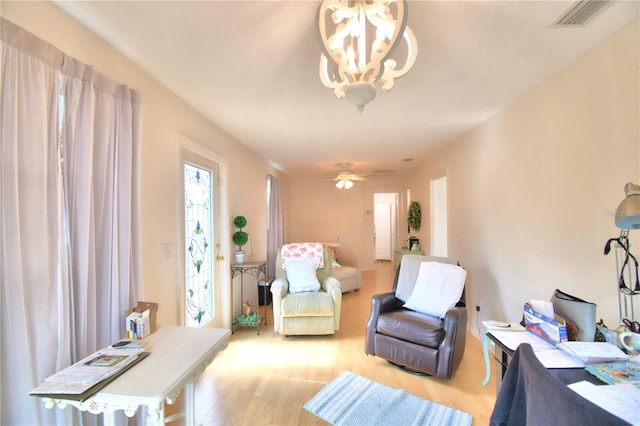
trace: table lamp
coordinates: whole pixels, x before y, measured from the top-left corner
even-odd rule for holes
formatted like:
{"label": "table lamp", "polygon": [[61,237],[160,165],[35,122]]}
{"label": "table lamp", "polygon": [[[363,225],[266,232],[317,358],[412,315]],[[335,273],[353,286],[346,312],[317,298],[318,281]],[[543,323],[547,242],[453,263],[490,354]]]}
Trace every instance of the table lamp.
{"label": "table lamp", "polygon": [[615,225],[622,229],[640,229],[640,186],[628,182],[624,187],[626,196],[622,202],[619,205],[616,211],[615,218]]}

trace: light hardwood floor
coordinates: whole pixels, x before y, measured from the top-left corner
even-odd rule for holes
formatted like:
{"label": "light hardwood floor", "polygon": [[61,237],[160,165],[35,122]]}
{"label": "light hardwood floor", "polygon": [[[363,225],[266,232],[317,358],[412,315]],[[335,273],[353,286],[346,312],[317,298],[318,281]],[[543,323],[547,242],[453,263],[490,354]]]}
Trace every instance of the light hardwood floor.
{"label": "light hardwood floor", "polygon": [[[481,386],[485,371],[480,342],[469,333],[462,363],[451,381],[412,375],[399,370],[381,359],[364,355],[364,335],[372,295],[391,290],[394,269],[390,262],[375,263],[375,271],[363,272],[361,290],[343,295],[341,329],[333,336],[284,337],[273,333],[271,306],[268,310],[268,325],[261,327],[261,334],[257,336],[255,328],[241,328],[231,336],[228,348],[220,353],[196,383],[196,418],[202,425],[325,425],[326,423],[304,409],[303,405],[325,385],[346,370],[395,388],[402,388],[419,397],[462,410],[472,415],[474,425],[488,424],[495,400],[495,377],[485,387]],[[469,323],[475,327],[475,316],[469,311]]]}

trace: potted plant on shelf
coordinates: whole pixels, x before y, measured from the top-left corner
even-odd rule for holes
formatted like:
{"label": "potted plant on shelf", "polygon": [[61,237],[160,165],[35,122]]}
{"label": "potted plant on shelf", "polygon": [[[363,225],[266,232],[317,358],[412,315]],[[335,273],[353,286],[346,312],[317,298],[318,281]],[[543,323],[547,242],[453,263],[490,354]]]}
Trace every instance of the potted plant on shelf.
{"label": "potted plant on shelf", "polygon": [[[421,224],[421,208],[420,204],[416,201],[412,201],[409,206],[407,219],[408,223],[409,233],[411,233],[411,230],[419,231]],[[409,243],[408,248],[412,250],[418,250],[419,248],[417,244],[413,244],[414,246],[410,243],[415,239],[410,235],[408,239]]]}
{"label": "potted plant on shelf", "polygon": [[245,253],[242,248],[248,241],[249,235],[241,229],[246,226],[247,222],[245,216],[236,216],[233,221],[235,227],[239,229],[232,236],[232,240],[234,244],[238,246],[238,250],[234,252],[235,258],[235,263],[240,264],[244,263],[245,257]]}

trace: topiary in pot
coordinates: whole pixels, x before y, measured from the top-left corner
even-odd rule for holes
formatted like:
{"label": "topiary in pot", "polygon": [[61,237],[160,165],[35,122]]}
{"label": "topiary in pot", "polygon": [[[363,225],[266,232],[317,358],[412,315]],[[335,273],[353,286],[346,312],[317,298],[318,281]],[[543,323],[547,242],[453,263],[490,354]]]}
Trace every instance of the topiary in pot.
{"label": "topiary in pot", "polygon": [[235,253],[235,263],[240,264],[244,263],[245,252],[244,252],[241,247],[248,243],[249,234],[242,230],[247,224],[246,218],[243,216],[236,216],[233,221],[235,227],[240,229],[232,235],[232,240],[234,244],[238,246],[238,250]]}

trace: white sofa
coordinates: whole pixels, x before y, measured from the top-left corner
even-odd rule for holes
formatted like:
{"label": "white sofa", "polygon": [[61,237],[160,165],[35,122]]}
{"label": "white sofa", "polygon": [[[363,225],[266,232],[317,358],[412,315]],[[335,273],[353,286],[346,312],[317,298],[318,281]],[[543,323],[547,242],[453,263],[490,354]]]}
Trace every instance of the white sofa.
{"label": "white sofa", "polygon": [[340,243],[326,242],[322,244],[330,248],[330,254],[332,262],[332,275],[341,282],[342,293],[357,290],[361,288],[361,270],[360,265],[361,259],[358,259],[358,266],[356,267],[341,264],[338,259],[340,248]]}
{"label": "white sofa", "polygon": [[342,293],[344,293],[360,289],[361,285],[361,274],[359,265],[356,267],[344,265],[338,263],[334,261],[332,272],[333,277],[339,280],[341,284]]}

